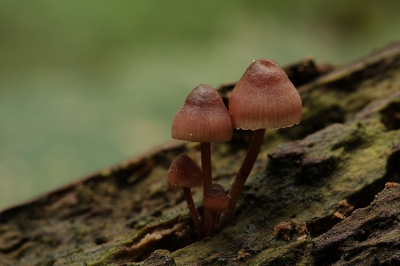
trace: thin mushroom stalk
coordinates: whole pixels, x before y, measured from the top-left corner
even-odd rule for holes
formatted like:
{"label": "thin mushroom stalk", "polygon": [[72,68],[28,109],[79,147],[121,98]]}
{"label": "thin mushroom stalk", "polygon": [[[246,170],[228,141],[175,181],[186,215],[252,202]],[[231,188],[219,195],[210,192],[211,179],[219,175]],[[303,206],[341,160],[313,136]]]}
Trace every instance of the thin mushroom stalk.
{"label": "thin mushroom stalk", "polygon": [[[203,142],[199,145],[201,145],[201,162],[202,166],[203,184],[203,197],[211,185],[212,183],[212,179],[211,158],[211,146],[209,142]],[[208,210],[204,210],[204,230],[207,232],[211,223],[211,214]]]}
{"label": "thin mushroom stalk", "polygon": [[202,144],[201,142],[201,159],[203,178],[203,195],[207,189],[211,186],[212,182],[212,178],[211,161],[211,148],[210,143],[203,142]]}
{"label": "thin mushroom stalk", "polygon": [[192,190],[188,187],[183,187],[183,190],[186,202],[187,202],[188,207],[191,214],[192,218],[195,228],[198,239],[202,239],[205,235],[204,230],[204,225],[201,219],[194,202],[193,199],[191,191]]}
{"label": "thin mushroom stalk", "polygon": [[226,211],[222,213],[219,222],[218,229],[224,228],[228,223],[234,219],[236,208],[237,203],[245,183],[251,171],[259,153],[264,137],[266,129],[257,129],[254,133],[252,139],[249,149],[240,169],[236,176],[236,177],[229,192],[229,203]]}
{"label": "thin mushroom stalk", "polygon": [[210,237],[214,236],[214,235],[216,231],[217,215],[217,213],[213,212],[211,212],[210,225],[208,230],[207,231],[207,236]]}

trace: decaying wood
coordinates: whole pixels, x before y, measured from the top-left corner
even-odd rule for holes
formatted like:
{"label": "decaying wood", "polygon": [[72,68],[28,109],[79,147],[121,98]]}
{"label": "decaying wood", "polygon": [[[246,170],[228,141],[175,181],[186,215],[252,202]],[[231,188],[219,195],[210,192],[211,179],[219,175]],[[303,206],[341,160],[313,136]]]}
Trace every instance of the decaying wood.
{"label": "decaying wood", "polygon": [[376,198],[368,207],[355,210],[352,215],[342,222],[337,224],[327,232],[315,238],[313,241],[315,248],[315,253],[318,257],[319,265],[325,265],[334,261],[336,265],[354,265],[357,263],[367,265],[400,265],[400,259],[399,248],[400,230],[399,226],[400,220],[400,188],[398,183],[387,183],[384,190],[377,195]]}
{"label": "decaying wood", "polygon": [[[215,236],[198,242],[181,191],[168,189],[165,180],[166,171],[174,157],[183,152],[200,162],[199,148],[197,144],[173,141],[120,164],[106,169],[35,199],[4,210],[0,213],[0,265],[247,265],[387,265],[400,262],[398,254],[400,189],[394,182],[400,182],[400,43],[394,43],[381,51],[347,66],[334,68],[329,65],[317,65],[310,58],[287,67],[286,71],[301,93],[304,109],[303,121],[295,127],[267,132],[261,152],[241,197],[234,223]],[[250,132],[237,130],[231,142],[213,144],[213,178],[228,190],[244,156],[249,140]],[[225,84],[219,89],[226,102],[234,84]],[[194,200],[201,203],[201,189],[194,190]]]}

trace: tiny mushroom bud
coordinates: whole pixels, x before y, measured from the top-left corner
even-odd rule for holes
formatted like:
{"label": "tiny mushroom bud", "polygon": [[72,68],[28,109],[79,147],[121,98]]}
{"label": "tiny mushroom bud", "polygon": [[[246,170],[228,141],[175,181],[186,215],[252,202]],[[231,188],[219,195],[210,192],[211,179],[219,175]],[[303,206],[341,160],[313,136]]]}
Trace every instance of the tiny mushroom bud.
{"label": "tiny mushroom bud", "polygon": [[293,126],[301,121],[302,115],[302,102],[298,92],[287,76],[285,72],[275,61],[267,59],[260,59],[254,61],[247,69],[232,91],[229,101],[229,107],[235,128],[248,129],[255,130],[248,152],[229,193],[230,199],[229,205],[227,211],[223,213],[220,220],[219,229],[221,229],[233,220],[237,202],[239,195],[259,153],[266,129],[273,129]]}
{"label": "tiny mushroom bud", "polygon": [[196,187],[202,185],[202,174],[200,169],[193,161],[190,157],[184,154],[180,154],[180,155],[176,157],[170,166],[167,175],[167,183],[170,188],[183,188],[185,198],[190,212],[195,226],[198,238],[202,238],[204,235],[203,228],[203,224],[201,220],[198,212],[194,203],[191,192],[191,187]]}
{"label": "tiny mushroom bud", "polygon": [[223,212],[227,209],[229,200],[227,195],[224,189],[220,184],[214,183],[208,188],[208,189],[204,195],[202,203],[203,203],[204,210],[205,209],[211,212],[211,221],[209,227],[208,236],[213,236],[215,232],[215,229],[217,217],[217,213]]}
{"label": "tiny mushroom bud", "polygon": [[190,157],[185,154],[179,154],[174,160],[170,166],[167,175],[167,183],[170,188],[178,188],[189,187],[187,188],[202,186],[202,174],[200,169],[193,161]]}

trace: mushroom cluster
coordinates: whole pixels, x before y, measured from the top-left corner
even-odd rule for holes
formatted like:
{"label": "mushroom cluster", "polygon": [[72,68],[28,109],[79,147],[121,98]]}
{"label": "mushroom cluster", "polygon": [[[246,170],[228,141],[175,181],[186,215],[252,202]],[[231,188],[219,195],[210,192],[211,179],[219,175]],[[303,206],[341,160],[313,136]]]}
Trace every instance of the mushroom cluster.
{"label": "mushroom cluster", "polygon": [[[260,150],[264,137],[266,129],[274,129],[293,126],[301,121],[302,115],[302,104],[300,95],[283,70],[275,61],[268,59],[260,59],[254,61],[247,69],[232,91],[229,101],[229,111],[226,107],[220,95],[213,87],[203,84],[196,87],[188,96],[172,122],[172,138],[200,143],[201,151],[201,170],[188,155],[181,154],[173,161],[167,175],[168,186],[172,188],[183,188],[186,201],[193,220],[198,238],[201,239],[206,236],[212,236],[233,221],[239,196],[248,177]],[[231,141],[234,128],[254,130],[254,133],[247,154],[227,196],[222,186],[212,181],[211,153],[211,142]],[[203,185],[203,198],[202,202],[204,209],[203,222],[193,201],[190,188]]]}

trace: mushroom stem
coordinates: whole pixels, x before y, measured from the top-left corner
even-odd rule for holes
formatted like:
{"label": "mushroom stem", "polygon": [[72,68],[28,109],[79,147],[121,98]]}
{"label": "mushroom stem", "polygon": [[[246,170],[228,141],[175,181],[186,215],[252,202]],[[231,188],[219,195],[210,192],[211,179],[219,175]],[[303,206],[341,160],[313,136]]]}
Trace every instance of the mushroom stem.
{"label": "mushroom stem", "polygon": [[191,192],[191,188],[189,187],[183,187],[183,190],[186,201],[193,220],[195,227],[196,232],[198,237],[198,239],[202,239],[204,236],[204,231],[203,224],[200,218],[200,216],[194,203],[193,198]]}
{"label": "mushroom stem", "polygon": [[222,213],[219,223],[218,228],[220,230],[233,221],[235,215],[236,205],[239,197],[246,181],[251,171],[260,150],[264,137],[266,129],[258,129],[254,131],[251,143],[249,147],[247,154],[230,190],[229,195],[229,202],[228,207],[226,211]]}
{"label": "mushroom stem", "polygon": [[213,212],[211,212],[211,216],[209,229],[207,235],[209,237],[210,237],[214,236],[216,227],[217,217],[217,213]]}
{"label": "mushroom stem", "polygon": [[[202,142],[201,145],[201,162],[202,166],[203,182],[203,196],[210,186],[211,186],[212,182],[211,160],[211,146],[209,142]],[[207,233],[211,221],[210,212],[206,210],[204,210],[204,224],[205,230]]]}
{"label": "mushroom stem", "polygon": [[208,142],[202,142],[201,145],[201,159],[203,178],[203,190],[204,192],[211,186],[212,182],[211,163],[211,150],[210,143]]}

